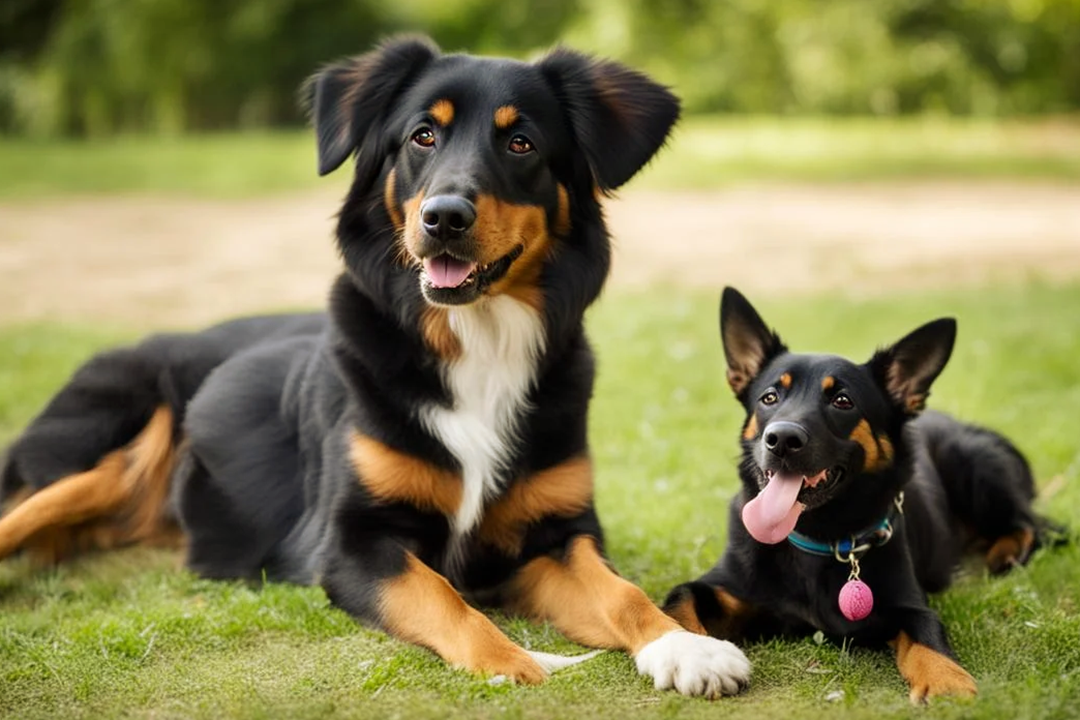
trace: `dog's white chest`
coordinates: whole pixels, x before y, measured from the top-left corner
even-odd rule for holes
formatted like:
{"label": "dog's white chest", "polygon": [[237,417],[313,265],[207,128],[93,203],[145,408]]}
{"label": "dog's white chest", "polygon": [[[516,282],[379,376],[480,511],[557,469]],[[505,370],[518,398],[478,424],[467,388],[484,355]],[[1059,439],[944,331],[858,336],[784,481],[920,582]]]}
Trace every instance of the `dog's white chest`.
{"label": "dog's white chest", "polygon": [[485,500],[497,490],[517,433],[518,423],[527,406],[527,397],[535,378],[538,360],[544,348],[545,339],[542,318],[535,309],[508,296],[496,296],[465,307],[451,308],[448,312],[450,327],[459,340],[462,354],[444,367],[444,381],[453,398],[452,407],[432,404],[421,410],[421,420],[427,428],[457,459],[462,466],[463,492],[460,506],[452,522],[454,534],[460,537],[468,533],[480,520]]}

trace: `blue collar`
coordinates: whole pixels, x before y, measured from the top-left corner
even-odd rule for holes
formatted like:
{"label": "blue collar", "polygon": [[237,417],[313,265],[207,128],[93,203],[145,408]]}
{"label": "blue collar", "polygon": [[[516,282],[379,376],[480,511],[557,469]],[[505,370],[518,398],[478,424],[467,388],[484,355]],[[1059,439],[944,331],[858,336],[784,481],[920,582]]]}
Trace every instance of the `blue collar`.
{"label": "blue collar", "polygon": [[886,544],[892,537],[894,524],[903,513],[903,491],[896,497],[886,516],[879,522],[845,539],[828,543],[817,541],[804,534],[794,531],[787,536],[788,541],[796,548],[807,553],[822,556],[832,556],[844,563],[853,555],[858,557],[873,548]]}

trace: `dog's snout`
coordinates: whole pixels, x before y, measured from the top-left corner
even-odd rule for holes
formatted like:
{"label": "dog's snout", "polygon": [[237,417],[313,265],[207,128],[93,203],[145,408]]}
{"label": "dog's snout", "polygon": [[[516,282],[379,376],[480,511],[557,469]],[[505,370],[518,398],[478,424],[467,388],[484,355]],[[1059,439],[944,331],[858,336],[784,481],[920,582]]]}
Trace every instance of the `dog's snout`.
{"label": "dog's snout", "polygon": [[798,452],[804,449],[809,441],[809,434],[802,426],[796,423],[787,421],[776,421],[767,426],[763,435],[765,445],[768,450],[779,457],[784,457]]}
{"label": "dog's snout", "polygon": [[427,198],[421,206],[421,220],[425,231],[429,236],[443,240],[449,240],[460,236],[470,229],[476,221],[476,209],[472,202],[463,197],[451,195],[441,195]]}

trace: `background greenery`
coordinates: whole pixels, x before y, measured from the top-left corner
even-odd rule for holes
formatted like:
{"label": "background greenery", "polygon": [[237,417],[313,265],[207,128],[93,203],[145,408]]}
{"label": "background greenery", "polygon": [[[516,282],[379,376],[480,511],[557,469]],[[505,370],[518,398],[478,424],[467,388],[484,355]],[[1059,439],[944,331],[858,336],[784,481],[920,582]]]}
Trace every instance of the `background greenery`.
{"label": "background greenery", "polygon": [[206,0],[6,0],[0,4],[0,131],[19,134],[97,136],[137,130],[173,134],[188,130],[267,127],[302,123],[295,101],[296,88],[318,65],[365,49],[388,32],[417,31],[429,33],[446,49],[528,56],[560,40],[638,65],[677,89],[691,112],[892,115],[925,112],[994,116],[1075,111],[1080,105],[1080,0],[588,0]]}

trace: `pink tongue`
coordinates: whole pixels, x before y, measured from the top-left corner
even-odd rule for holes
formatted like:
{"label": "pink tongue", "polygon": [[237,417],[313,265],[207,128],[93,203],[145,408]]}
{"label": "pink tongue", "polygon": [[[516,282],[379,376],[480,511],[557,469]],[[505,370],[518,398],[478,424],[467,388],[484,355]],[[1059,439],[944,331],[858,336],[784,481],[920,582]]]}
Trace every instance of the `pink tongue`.
{"label": "pink tongue", "polygon": [[424,269],[433,286],[441,288],[450,288],[460,286],[475,268],[477,264],[458,260],[447,255],[440,255],[436,257],[424,259],[423,264]]}
{"label": "pink tongue", "polygon": [[776,544],[785,539],[794,529],[800,514],[805,506],[795,500],[803,484],[803,477],[799,475],[786,475],[776,474],[771,477],[766,486],[756,497],[745,504],[742,511],[742,519],[746,528],[754,539],[765,544]]}

